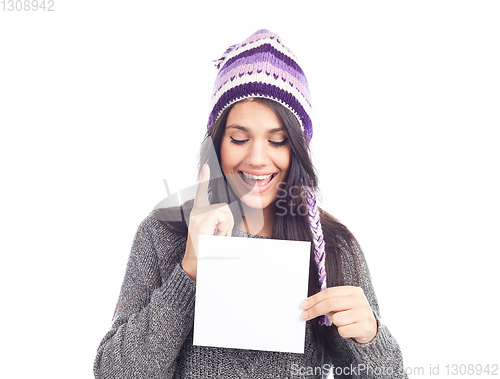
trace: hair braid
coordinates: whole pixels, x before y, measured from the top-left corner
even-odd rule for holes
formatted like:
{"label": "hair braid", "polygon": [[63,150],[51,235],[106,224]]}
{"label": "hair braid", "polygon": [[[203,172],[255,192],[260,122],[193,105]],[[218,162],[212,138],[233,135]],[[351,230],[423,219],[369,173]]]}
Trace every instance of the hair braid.
{"label": "hair braid", "polygon": [[[323,290],[327,288],[325,260],[325,246],[323,234],[320,220],[320,216],[316,201],[316,197],[312,188],[307,186],[307,195],[306,199],[308,206],[309,221],[313,238],[315,255],[315,259],[318,269],[319,280],[320,286],[320,290]],[[327,315],[322,315],[320,321],[320,325],[331,326],[331,320]]]}

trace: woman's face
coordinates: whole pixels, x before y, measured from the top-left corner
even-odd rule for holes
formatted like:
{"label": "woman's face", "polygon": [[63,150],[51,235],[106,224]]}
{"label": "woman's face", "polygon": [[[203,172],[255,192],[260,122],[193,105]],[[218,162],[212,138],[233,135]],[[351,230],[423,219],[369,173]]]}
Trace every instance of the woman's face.
{"label": "woman's face", "polygon": [[279,183],[286,181],[291,158],[291,149],[286,130],[281,121],[271,108],[256,101],[248,100],[236,104],[229,112],[221,146],[221,164],[223,172],[236,195],[249,207],[265,209],[274,202],[278,192]]}

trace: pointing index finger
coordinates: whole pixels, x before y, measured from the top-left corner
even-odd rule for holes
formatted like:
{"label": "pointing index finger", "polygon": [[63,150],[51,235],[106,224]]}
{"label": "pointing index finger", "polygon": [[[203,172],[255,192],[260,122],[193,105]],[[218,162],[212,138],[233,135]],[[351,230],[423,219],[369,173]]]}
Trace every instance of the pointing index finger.
{"label": "pointing index finger", "polygon": [[193,208],[199,208],[204,207],[210,205],[208,197],[208,187],[210,176],[210,169],[208,165],[204,164],[202,169],[200,181],[197,190]]}

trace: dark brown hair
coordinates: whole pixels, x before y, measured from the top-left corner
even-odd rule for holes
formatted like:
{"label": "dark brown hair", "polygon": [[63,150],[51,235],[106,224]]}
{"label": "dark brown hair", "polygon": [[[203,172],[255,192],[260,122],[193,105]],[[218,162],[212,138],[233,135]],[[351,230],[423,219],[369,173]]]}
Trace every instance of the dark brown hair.
{"label": "dark brown hair", "polygon": [[[279,117],[287,131],[292,151],[291,160],[283,190],[284,195],[275,200],[287,205],[287,208],[300,209],[307,209],[307,204],[304,196],[292,195],[291,188],[302,188],[306,185],[310,186],[313,190],[317,190],[317,176],[306,145],[306,139],[294,114],[282,105],[272,100],[261,98],[252,99],[267,106]],[[226,121],[232,106],[226,109],[217,120],[209,128],[201,147],[198,171],[200,177],[203,165],[207,163],[210,167],[211,178],[210,185],[212,194],[211,203],[226,203],[230,205],[235,221],[235,225],[240,225],[242,220],[241,204],[224,177],[220,164],[221,160],[220,150],[225,130]],[[343,277],[342,256],[346,254],[350,255],[355,263],[355,272],[349,273],[359,286],[358,269],[360,265],[356,258],[358,256],[354,250],[360,247],[355,238],[346,227],[331,215],[319,208],[326,253],[325,262],[328,287],[344,285]],[[320,291],[317,267],[314,258],[314,246],[307,212],[283,213],[275,212],[271,238],[287,240],[311,241],[309,284],[308,292],[310,296]],[[310,321],[312,328],[314,342],[318,349],[330,357],[335,364],[341,363],[343,358],[338,347],[334,345],[337,327],[333,325],[329,327],[319,325],[318,319]],[[171,226],[181,233],[187,234],[188,228],[188,218],[182,222],[170,222]],[[189,214],[193,204],[193,199],[182,205],[181,214]],[[173,214],[179,214],[179,209],[172,209]],[[164,213],[163,219],[168,218]]]}

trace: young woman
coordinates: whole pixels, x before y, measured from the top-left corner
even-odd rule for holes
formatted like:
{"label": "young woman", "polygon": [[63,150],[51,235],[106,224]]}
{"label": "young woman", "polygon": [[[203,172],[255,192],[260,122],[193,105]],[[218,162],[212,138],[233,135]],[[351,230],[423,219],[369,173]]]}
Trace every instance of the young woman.
{"label": "young woman", "polygon": [[[281,42],[279,36],[262,29],[240,44],[231,46],[217,62],[219,71],[214,88],[207,134],[201,149],[199,169],[200,181],[195,199],[185,203],[180,207],[155,210],[141,223],[136,234],[111,329],[100,343],[94,367],[95,378],[316,378],[325,377],[331,367],[336,378],[405,378],[400,348],[386,326],[380,322],[378,305],[364,258],[356,240],[346,227],[316,205],[317,178],[309,156],[308,146],[312,136],[311,109],[307,81],[294,55]],[[311,241],[311,259],[309,279],[309,297],[302,302],[302,316],[306,323],[305,354],[193,346],[193,329],[197,263],[196,254],[199,234],[214,235]],[[230,299],[221,299],[214,310],[224,317],[224,308],[230,305]],[[279,296],[281,289],[269,289],[269,296]]]}

